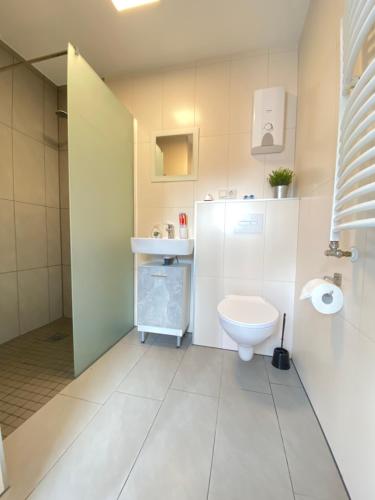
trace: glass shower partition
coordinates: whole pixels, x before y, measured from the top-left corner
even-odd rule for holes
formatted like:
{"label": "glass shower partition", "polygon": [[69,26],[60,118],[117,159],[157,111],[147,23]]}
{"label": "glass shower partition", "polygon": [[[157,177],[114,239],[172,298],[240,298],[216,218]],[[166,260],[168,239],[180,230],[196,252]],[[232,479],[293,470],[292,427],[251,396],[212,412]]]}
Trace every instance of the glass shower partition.
{"label": "glass shower partition", "polygon": [[102,80],[73,46],[68,46],[68,138],[71,253],[73,320],[74,364],[76,376],[82,372],[133,327],[134,295],[133,281],[134,265],[130,245],[130,238],[133,232],[133,117],[115,97]]}

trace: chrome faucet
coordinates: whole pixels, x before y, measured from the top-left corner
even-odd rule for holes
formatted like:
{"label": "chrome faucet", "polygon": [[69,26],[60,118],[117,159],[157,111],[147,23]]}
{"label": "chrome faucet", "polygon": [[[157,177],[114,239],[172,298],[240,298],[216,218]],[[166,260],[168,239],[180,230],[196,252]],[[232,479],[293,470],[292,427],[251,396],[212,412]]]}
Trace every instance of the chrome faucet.
{"label": "chrome faucet", "polygon": [[329,249],[325,251],[325,255],[339,258],[346,257],[352,257],[353,255],[352,251],[345,251],[340,249],[339,246],[339,242],[337,241],[330,241],[329,245]]}
{"label": "chrome faucet", "polygon": [[168,235],[168,239],[174,239],[175,237],[175,229],[173,224],[171,223],[165,223],[166,227],[167,235]]}

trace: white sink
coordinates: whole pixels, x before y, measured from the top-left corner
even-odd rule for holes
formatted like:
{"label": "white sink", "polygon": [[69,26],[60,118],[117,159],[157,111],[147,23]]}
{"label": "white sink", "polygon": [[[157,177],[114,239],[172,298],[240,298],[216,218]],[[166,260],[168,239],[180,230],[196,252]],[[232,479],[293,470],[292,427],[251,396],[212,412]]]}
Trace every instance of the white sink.
{"label": "white sink", "polygon": [[131,248],[133,253],[149,254],[167,256],[182,256],[190,255],[193,253],[194,245],[194,239],[188,239],[144,238],[131,237]]}

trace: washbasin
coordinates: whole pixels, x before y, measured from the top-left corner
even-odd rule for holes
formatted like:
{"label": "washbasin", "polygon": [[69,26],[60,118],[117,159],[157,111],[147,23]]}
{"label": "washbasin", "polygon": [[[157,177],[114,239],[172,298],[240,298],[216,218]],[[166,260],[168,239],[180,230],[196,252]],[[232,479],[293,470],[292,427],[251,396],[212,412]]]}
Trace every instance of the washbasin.
{"label": "washbasin", "polygon": [[149,254],[167,256],[165,255],[176,256],[192,255],[194,246],[194,239],[178,239],[156,238],[147,238],[131,237],[131,248],[133,253]]}

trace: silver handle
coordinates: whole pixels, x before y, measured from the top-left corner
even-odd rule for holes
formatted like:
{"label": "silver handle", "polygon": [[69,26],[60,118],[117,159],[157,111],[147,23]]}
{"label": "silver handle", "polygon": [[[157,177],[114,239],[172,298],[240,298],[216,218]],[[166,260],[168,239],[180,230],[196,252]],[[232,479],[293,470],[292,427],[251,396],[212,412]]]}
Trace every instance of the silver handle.
{"label": "silver handle", "polygon": [[154,277],[167,278],[167,275],[155,274],[151,274],[152,277]]}

